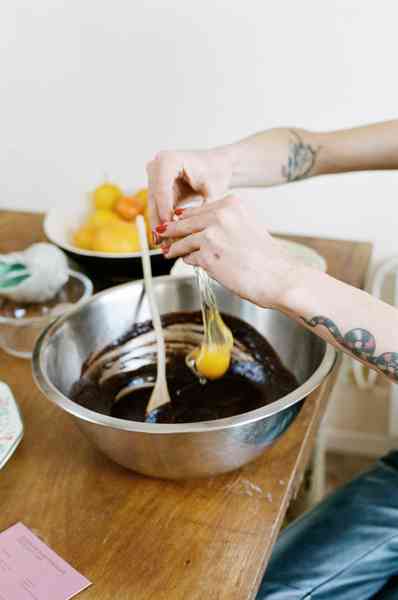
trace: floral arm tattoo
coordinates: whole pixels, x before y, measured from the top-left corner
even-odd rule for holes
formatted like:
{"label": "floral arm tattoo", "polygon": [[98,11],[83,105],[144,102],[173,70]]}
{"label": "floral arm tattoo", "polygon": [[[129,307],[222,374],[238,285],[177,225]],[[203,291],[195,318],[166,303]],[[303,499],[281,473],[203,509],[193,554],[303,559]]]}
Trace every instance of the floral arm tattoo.
{"label": "floral arm tattoo", "polygon": [[290,136],[288,154],[288,160],[287,165],[282,166],[282,176],[289,182],[295,181],[306,178],[309,174],[315,163],[318,150],[314,149],[310,144],[305,144],[296,130],[290,130]]}
{"label": "floral arm tattoo", "polygon": [[360,359],[376,367],[394,382],[398,383],[398,352],[390,352],[384,353],[378,356],[375,355],[376,347],[376,341],[373,335],[368,331],[362,328],[355,328],[350,330],[343,336],[334,322],[329,318],[322,316],[316,316],[309,320],[303,318],[303,321],[310,327],[314,328],[319,325],[325,327],[338,343]]}

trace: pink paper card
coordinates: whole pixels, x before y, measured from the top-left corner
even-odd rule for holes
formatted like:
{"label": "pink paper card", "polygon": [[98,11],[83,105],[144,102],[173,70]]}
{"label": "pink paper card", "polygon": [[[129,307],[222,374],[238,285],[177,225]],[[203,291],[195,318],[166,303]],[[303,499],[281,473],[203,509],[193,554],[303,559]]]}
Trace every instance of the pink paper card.
{"label": "pink paper card", "polygon": [[81,575],[54,552],[20,522],[0,534],[0,600],[69,600],[92,583]]}

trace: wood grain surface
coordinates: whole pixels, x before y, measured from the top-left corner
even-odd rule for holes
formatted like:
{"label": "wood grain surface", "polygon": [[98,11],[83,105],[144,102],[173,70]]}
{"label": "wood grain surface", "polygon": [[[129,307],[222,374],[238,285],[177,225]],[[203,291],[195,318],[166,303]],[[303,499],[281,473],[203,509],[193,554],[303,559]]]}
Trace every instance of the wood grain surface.
{"label": "wood grain surface", "polygon": [[[90,445],[67,416],[44,398],[33,384],[30,362],[10,357],[0,350],[0,378],[10,385],[22,410],[26,436],[15,454],[0,473],[0,531],[21,520],[68,561],[95,584],[78,596],[85,600],[243,600],[254,598],[267,562],[290,501],[300,482],[314,443],[315,436],[326,407],[333,378],[327,381],[320,390],[309,397],[294,424],[282,438],[259,459],[234,473],[202,481],[174,482],[146,478],[128,471],[112,463]],[[355,286],[362,287],[371,254],[371,244],[311,238],[288,237],[313,247],[327,259],[331,274]],[[0,212],[0,253],[21,249],[43,237],[41,214]]]}

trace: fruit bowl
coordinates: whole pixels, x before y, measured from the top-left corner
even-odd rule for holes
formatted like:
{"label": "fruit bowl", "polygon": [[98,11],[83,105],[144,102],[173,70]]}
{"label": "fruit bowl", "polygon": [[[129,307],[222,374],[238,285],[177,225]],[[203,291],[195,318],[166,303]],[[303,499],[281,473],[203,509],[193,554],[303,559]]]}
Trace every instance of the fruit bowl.
{"label": "fruit bowl", "polygon": [[[84,200],[64,206],[51,209],[47,214],[44,221],[44,230],[48,240],[60,248],[79,265],[94,279],[116,283],[143,278],[141,263],[141,252],[132,252],[118,253],[87,250],[76,247],[73,243],[73,233],[86,221],[91,209],[88,202]],[[155,276],[168,274],[174,262],[173,260],[165,260],[159,248],[150,251],[152,270]]]}

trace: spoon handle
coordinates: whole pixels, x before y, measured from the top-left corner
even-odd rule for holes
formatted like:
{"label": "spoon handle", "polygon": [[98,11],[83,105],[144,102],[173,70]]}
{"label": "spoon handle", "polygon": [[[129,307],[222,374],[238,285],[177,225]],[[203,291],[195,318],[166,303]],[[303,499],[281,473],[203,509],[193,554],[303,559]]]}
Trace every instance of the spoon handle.
{"label": "spoon handle", "polygon": [[[165,392],[162,404],[170,401],[167,389],[166,380],[166,359],[165,346],[162,326],[160,316],[153,286],[152,274],[151,267],[145,221],[141,215],[138,215],[136,219],[139,234],[142,253],[142,261],[144,276],[145,286],[149,301],[153,324],[157,342],[157,384],[161,383]],[[154,406],[152,400],[156,397],[152,394],[146,412],[148,413],[161,404]]]}

